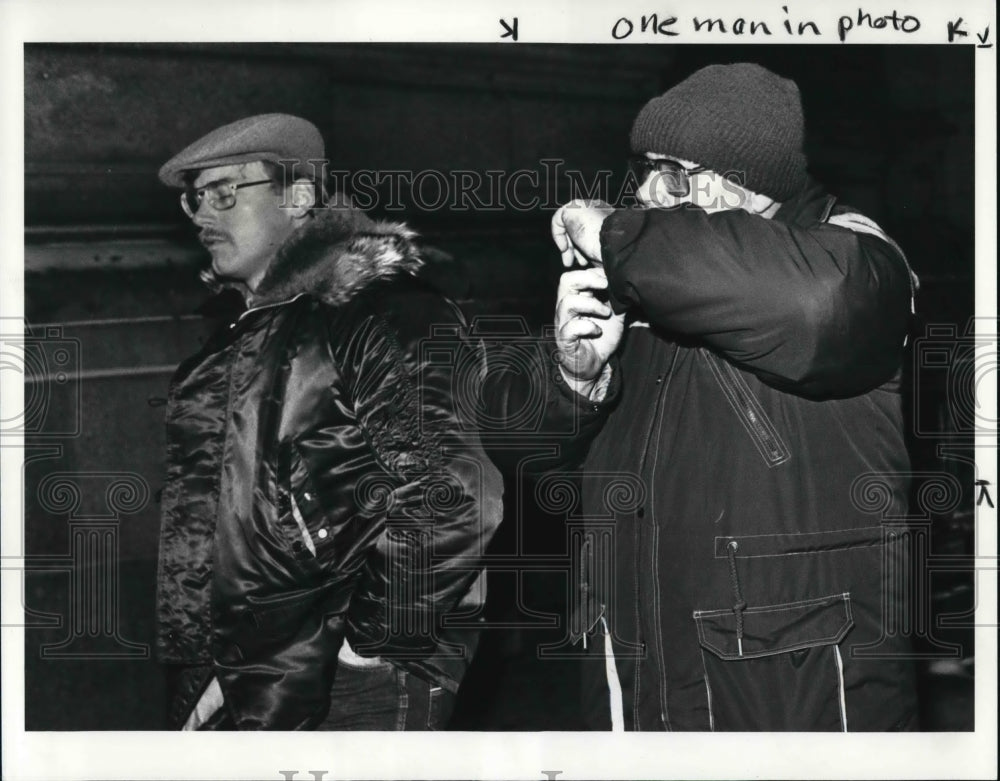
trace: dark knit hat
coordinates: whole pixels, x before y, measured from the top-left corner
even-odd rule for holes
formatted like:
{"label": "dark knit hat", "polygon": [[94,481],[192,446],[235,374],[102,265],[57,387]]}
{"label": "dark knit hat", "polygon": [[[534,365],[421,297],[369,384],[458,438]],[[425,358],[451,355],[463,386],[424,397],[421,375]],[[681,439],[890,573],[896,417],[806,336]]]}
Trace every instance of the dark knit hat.
{"label": "dark knit hat", "polygon": [[184,171],[224,166],[261,160],[266,160],[277,163],[283,160],[297,160],[304,164],[311,160],[322,160],[325,155],[324,144],[319,130],[307,120],[292,115],[273,113],[248,117],[218,128],[192,143],[164,164],[159,171],[159,179],[168,186],[184,187]]}
{"label": "dark knit hat", "polygon": [[722,174],[734,172],[749,190],[783,201],[797,193],[807,183],[806,160],[803,151],[804,123],[799,91],[795,83],[751,62],[704,67],[660,96],[649,101],[635,118],[630,137],[632,150],[637,153],[654,152],[692,161]]}

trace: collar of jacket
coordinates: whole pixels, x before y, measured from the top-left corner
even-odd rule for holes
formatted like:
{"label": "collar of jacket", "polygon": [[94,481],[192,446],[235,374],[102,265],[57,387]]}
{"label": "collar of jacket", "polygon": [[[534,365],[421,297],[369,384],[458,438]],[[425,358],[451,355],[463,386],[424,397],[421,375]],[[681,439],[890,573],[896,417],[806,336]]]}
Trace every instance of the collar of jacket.
{"label": "collar of jacket", "polygon": [[[373,220],[362,211],[351,206],[339,206],[317,210],[309,223],[291,235],[279,249],[244,313],[285,303],[306,294],[332,305],[344,304],[374,282],[404,274],[417,275],[425,263],[415,243],[416,234],[404,224]],[[235,286],[209,269],[201,273],[202,280],[217,293]]]}
{"label": "collar of jacket", "polygon": [[828,219],[836,202],[836,198],[828,193],[823,186],[810,179],[805,187],[796,195],[783,202],[773,219],[789,224],[799,225],[803,227],[824,222]]}

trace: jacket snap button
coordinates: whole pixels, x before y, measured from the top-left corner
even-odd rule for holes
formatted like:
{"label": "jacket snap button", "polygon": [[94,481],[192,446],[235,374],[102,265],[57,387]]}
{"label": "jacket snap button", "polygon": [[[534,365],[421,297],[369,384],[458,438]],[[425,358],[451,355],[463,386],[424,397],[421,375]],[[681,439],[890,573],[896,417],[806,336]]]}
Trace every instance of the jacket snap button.
{"label": "jacket snap button", "polygon": [[306,501],[311,501],[312,499],[312,495],[311,493],[307,491],[308,492],[304,492],[303,496]]}
{"label": "jacket snap button", "polygon": [[327,538],[328,534],[328,530],[324,528],[320,528],[317,533],[319,538],[323,539]]}
{"label": "jacket snap button", "polygon": [[235,328],[237,324],[234,322],[229,325],[230,330]]}

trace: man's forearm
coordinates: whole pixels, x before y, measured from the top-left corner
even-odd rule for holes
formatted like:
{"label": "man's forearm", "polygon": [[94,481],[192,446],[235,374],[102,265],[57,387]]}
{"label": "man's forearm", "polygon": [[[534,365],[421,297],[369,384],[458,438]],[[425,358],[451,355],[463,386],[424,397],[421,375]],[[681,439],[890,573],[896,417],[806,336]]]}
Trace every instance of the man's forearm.
{"label": "man's forearm", "polygon": [[606,221],[603,235],[605,261],[612,303],[619,310],[632,309],[666,333],[701,340],[705,345],[772,384],[809,396],[842,395],[865,391],[893,376],[909,319],[910,281],[905,263],[888,243],[835,226],[801,227],[738,212],[710,215],[691,210],[640,214],[623,210]]}

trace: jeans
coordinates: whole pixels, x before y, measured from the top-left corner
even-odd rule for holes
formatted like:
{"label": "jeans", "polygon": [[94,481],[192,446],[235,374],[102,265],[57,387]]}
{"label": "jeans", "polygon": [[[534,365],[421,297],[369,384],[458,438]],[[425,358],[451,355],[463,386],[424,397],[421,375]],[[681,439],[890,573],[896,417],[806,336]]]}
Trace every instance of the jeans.
{"label": "jeans", "polygon": [[447,723],[454,705],[454,694],[384,660],[367,660],[364,665],[348,665],[341,659],[338,664],[331,693],[331,707],[326,719],[315,729],[323,731],[354,730],[441,730]]}

